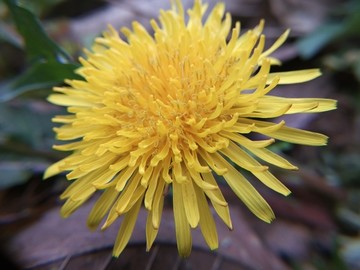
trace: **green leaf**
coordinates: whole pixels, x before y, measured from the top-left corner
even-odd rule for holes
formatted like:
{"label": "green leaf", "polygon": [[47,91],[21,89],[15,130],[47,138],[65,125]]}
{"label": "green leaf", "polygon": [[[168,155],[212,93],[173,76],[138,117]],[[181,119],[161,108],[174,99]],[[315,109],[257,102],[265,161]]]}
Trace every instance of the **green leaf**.
{"label": "green leaf", "polygon": [[22,7],[14,0],[4,0],[4,1],[8,7],[13,19],[20,34],[23,36],[26,48],[26,51],[30,61],[35,61],[33,60],[40,59],[55,60],[61,63],[67,63],[71,62],[70,56],[53,41],[50,39],[42,27],[40,22],[36,16],[28,10]]}
{"label": "green leaf", "polygon": [[64,64],[53,61],[50,62],[38,62],[29,67],[25,72],[11,80],[11,81],[0,86],[0,102],[8,101],[20,95],[30,91],[35,90],[41,89],[50,88],[63,82],[65,78],[70,79],[81,79],[81,77],[73,72],[78,68],[78,65],[67,63],[69,64]]}
{"label": "green leaf", "polygon": [[23,6],[26,6],[27,9],[31,11],[35,14],[45,14],[50,10],[51,10],[58,4],[65,1],[66,0],[38,0],[34,1],[24,0],[18,0],[18,3]]}
{"label": "green leaf", "polygon": [[34,90],[50,88],[61,83],[66,79],[81,79],[74,72],[78,65],[73,63],[67,53],[48,37],[41,25],[39,20],[28,10],[22,7],[14,0],[4,0],[10,11],[19,32],[23,36],[26,48],[26,52],[30,60],[31,66],[18,76],[6,83],[0,84],[0,102],[8,101],[24,93]]}

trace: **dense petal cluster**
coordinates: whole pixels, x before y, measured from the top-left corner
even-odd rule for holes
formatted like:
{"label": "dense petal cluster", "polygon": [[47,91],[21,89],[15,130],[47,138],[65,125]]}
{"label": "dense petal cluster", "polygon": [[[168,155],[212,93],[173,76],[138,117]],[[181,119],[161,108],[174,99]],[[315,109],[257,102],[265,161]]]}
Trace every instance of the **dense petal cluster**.
{"label": "dense petal cluster", "polygon": [[[262,33],[263,23],[241,35],[239,22],[232,30],[231,16],[226,13],[223,3],[217,4],[205,19],[204,14],[207,6],[196,0],[187,20],[180,0],[169,10],[160,12],[159,21],[151,20],[154,35],[150,35],[143,26],[134,21],[132,30],[122,28],[123,40],[112,27],[97,40],[91,52],[86,50],[86,59],[80,58],[82,67],[77,71],[85,80],[66,80],[68,86],[55,88],[56,92],[49,97],[50,102],[67,107],[68,115],[56,116],[54,122],[62,124],[54,129],[58,139],[69,142],[53,146],[59,151],[73,151],[69,156],[50,166],[45,173],[45,179],[65,171],[68,180],[74,181],[60,197],[66,201],[62,208],[62,215],[67,217],[98,191],[102,193],[89,215],[88,226],[95,229],[105,217],[102,229],[108,228],[119,216],[124,216],[114,247],[114,255],[119,256],[129,240],[142,204],[148,211],[146,230],[147,249],[151,247],[159,229],[165,195],[171,190],[178,251],[183,256],[188,256],[191,250],[191,229],[199,226],[209,247],[215,250],[218,246],[217,233],[209,203],[228,227],[232,228],[228,205],[220,190],[216,179],[221,176],[252,213],[268,223],[275,217],[269,205],[245,177],[235,168],[234,164],[248,171],[270,188],[284,195],[291,193],[259,160],[286,169],[297,169],[293,164],[266,148],[276,140],[309,145],[325,145],[328,138],[324,135],[288,127],[283,120],[275,123],[268,120],[286,114],[320,112],[335,109],[335,100],[308,98],[286,98],[270,95],[271,90],[279,84],[301,83],[321,75],[317,69],[286,72],[270,73],[271,65],[278,64],[278,60],[270,57],[271,53],[283,43],[288,35],[288,30],[268,49],[264,51],[265,37]],[[250,132],[262,134],[264,139],[252,140],[249,136]]]}

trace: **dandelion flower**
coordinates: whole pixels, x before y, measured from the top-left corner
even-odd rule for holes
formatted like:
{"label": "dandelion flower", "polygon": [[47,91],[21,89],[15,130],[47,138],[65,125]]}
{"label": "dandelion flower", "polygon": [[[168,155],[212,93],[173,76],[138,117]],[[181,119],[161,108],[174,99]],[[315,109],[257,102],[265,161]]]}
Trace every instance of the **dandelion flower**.
{"label": "dandelion flower", "polygon": [[[321,73],[317,69],[272,73],[269,68],[280,61],[269,56],[286,40],[288,30],[268,49],[264,50],[263,20],[253,29],[241,35],[239,22],[232,28],[231,16],[225,10],[224,3],[218,3],[204,19],[206,5],[199,0],[195,0],[194,6],[187,11],[187,20],[180,0],[175,2],[169,11],[160,10],[159,21],[151,20],[153,35],[137,22],[133,23],[132,30],[125,28],[121,30],[123,37],[111,27],[96,41],[91,51],[86,51],[86,58],[79,58],[82,66],[77,72],[84,80],[66,80],[67,86],[55,88],[49,99],[51,103],[67,107],[68,115],[56,116],[52,121],[62,124],[54,129],[59,140],[68,142],[53,147],[61,151],[71,151],[70,155],[50,166],[45,173],[45,178],[64,172],[72,183],[60,197],[66,201],[60,212],[66,218],[97,192],[101,194],[89,215],[87,224],[91,228],[95,228],[104,220],[102,229],[107,229],[119,216],[123,218],[113,250],[114,256],[119,256],[129,241],[142,204],[147,210],[146,236],[147,250],[151,247],[159,230],[165,195],[170,191],[172,195],[176,238],[179,254],[184,257],[190,255],[192,243],[191,229],[199,227],[210,249],[218,248],[217,232],[210,205],[228,227],[232,228],[228,205],[220,190],[216,179],[223,178],[244,204],[259,218],[269,223],[275,218],[272,209],[258,192],[234,165],[250,172],[265,185],[283,195],[291,193],[260,161],[286,169],[297,169],[292,164],[267,148],[277,139],[292,143],[319,146],[326,144],[327,137],[321,134],[289,127],[282,121],[276,123],[269,120],[286,114],[323,112],[334,109],[337,103],[333,100],[316,98],[286,98],[270,95],[271,91],[279,84],[301,83],[318,77]],[[248,135],[253,133],[262,134],[265,139],[252,140]]]}

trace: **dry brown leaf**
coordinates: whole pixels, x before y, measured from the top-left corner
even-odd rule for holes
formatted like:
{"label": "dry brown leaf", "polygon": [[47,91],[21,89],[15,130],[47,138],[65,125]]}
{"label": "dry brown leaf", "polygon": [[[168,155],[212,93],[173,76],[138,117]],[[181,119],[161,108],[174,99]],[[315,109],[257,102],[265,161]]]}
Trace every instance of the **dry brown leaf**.
{"label": "dry brown leaf", "polygon": [[[74,215],[67,219],[62,219],[59,215],[59,209],[56,208],[43,215],[44,216],[31,226],[25,229],[11,240],[9,244],[9,249],[14,256],[22,266],[29,268],[54,262],[89,252],[95,253],[100,250],[112,247],[119,227],[119,223],[114,224],[107,230],[103,232],[91,232],[85,227],[86,219],[92,204],[86,204],[77,211]],[[232,207],[232,218],[234,226],[234,231],[229,231],[225,225],[216,217],[216,221],[219,237],[219,249],[214,254],[223,256],[234,260],[243,265],[248,269],[287,269],[287,267],[272,251],[268,249],[264,242],[260,239],[237,207]],[[175,244],[175,237],[173,215],[171,209],[164,209],[163,218],[159,234],[156,243],[160,243]],[[146,210],[141,210],[136,227],[131,240],[129,244],[143,244],[145,239]],[[193,243],[194,247],[208,250],[199,230],[193,230]],[[195,256],[196,252],[190,256],[189,260]],[[104,263],[106,263],[106,256],[103,254]],[[145,253],[145,246],[141,253]],[[107,254],[111,254],[109,250]]]}

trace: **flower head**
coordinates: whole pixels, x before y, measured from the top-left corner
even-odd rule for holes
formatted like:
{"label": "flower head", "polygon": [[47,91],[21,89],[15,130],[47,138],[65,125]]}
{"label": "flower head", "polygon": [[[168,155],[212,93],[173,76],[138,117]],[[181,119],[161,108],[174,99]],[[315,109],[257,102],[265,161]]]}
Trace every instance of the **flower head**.
{"label": "flower head", "polygon": [[[151,246],[159,230],[165,194],[171,189],[173,197],[173,207],[177,244],[180,255],[187,256],[191,250],[191,229],[199,226],[206,241],[212,250],[218,247],[217,233],[209,203],[228,227],[232,228],[228,205],[220,190],[215,177],[222,177],[241,200],[255,215],[267,223],[274,219],[274,214],[269,205],[245,177],[233,167],[233,163],[250,172],[268,187],[286,196],[291,192],[259,160],[286,169],[297,169],[293,164],[266,148],[276,140],[309,145],[325,145],[328,138],[324,135],[289,127],[282,121],[275,123],[268,120],[285,114],[322,112],[336,108],[335,101],[326,99],[286,98],[274,96],[269,93],[279,84],[298,83],[308,81],[320,75],[317,69],[274,73],[270,72],[271,65],[278,64],[278,60],[270,57],[271,53],[283,43],[288,35],[288,30],[268,49],[264,50],[265,37],[262,33],[263,23],[241,35],[239,22],[231,31],[231,17],[222,3],[216,5],[203,23],[203,16],[207,6],[196,0],[187,21],[180,0],[173,5],[171,10],[160,12],[159,22],[150,21],[154,32],[153,37],[137,22],[133,22],[133,30],[122,29],[125,40],[111,27],[101,38],[96,39],[92,52],[86,50],[86,59],[80,58],[82,67],[77,71],[85,80],[67,80],[68,86],[55,88],[56,93],[49,97],[50,102],[67,107],[68,115],[55,117],[53,122],[62,123],[55,130],[58,140],[71,141],[54,147],[60,151],[73,151],[69,156],[49,167],[44,178],[66,171],[68,180],[73,182],[60,197],[66,201],[61,210],[63,216],[67,217],[98,191],[102,193],[89,215],[88,224],[89,228],[96,228],[106,216],[102,229],[108,228],[119,216],[124,216],[114,247],[114,255],[119,256],[129,240],[142,204],[149,211],[146,226],[147,250]],[[252,140],[248,136],[251,132],[265,135],[266,139]]]}

